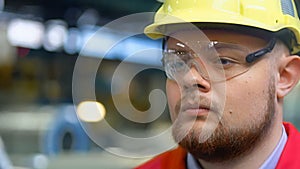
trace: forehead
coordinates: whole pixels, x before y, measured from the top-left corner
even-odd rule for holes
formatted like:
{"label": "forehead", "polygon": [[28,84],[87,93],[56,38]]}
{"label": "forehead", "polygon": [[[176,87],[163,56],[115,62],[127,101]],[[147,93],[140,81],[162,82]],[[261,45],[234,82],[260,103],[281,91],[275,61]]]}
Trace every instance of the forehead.
{"label": "forehead", "polygon": [[247,34],[228,30],[208,29],[204,29],[206,30],[181,30],[173,33],[169,35],[169,37],[167,41],[167,45],[170,46],[176,46],[177,42],[186,43],[194,43],[198,41],[217,41],[229,43],[237,44],[249,47],[250,48],[257,49],[262,47],[266,45],[267,41],[262,38]]}

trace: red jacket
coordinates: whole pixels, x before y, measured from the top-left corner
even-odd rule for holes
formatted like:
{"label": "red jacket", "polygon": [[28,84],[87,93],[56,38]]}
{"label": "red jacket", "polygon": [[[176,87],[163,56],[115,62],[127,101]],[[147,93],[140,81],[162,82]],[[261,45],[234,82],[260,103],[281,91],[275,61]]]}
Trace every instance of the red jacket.
{"label": "red jacket", "polygon": [[[284,123],[284,126],[286,130],[288,137],[288,139],[285,146],[278,163],[276,169],[300,169],[300,134],[297,130],[292,124],[288,123]],[[179,147],[178,148],[166,152],[157,156],[151,160],[140,166],[135,169],[187,169],[186,166],[186,161],[187,153],[183,148]]]}

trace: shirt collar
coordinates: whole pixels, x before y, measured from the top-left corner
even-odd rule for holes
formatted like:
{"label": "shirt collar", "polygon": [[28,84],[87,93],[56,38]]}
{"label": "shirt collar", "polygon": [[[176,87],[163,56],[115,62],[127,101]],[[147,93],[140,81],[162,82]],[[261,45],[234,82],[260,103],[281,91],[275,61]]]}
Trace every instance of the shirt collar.
{"label": "shirt collar", "polygon": [[276,166],[280,158],[282,152],[284,148],[287,141],[287,134],[285,130],[284,126],[282,126],[282,133],[281,138],[279,142],[272,153],[268,158],[262,165],[259,169],[267,169],[276,168]]}

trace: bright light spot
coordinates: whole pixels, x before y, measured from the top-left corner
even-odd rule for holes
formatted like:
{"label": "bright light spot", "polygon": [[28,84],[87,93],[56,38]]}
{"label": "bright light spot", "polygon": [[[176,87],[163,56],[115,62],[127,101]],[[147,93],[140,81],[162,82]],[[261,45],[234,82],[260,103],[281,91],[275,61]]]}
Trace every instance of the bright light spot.
{"label": "bright light spot", "polygon": [[33,159],[33,167],[36,169],[44,169],[48,168],[48,159],[45,155],[39,154],[38,154],[34,156]]}
{"label": "bright light spot", "polygon": [[81,49],[80,40],[81,42],[80,31],[76,28],[70,28],[68,32],[67,38],[66,39],[64,43],[64,47],[65,51],[69,54],[74,54]]}
{"label": "bright light spot", "polygon": [[8,32],[7,34],[9,42],[14,46],[17,46],[29,48],[36,49],[40,48],[43,40],[44,31],[44,27],[42,23],[35,21],[20,19],[14,19],[9,23],[8,28]]}
{"label": "bright light spot", "polygon": [[85,122],[98,122],[104,119],[106,112],[105,107],[101,103],[94,101],[84,101],[79,104],[77,108],[77,112],[79,119]]}
{"label": "bright light spot", "polygon": [[62,20],[61,22],[58,21],[50,21],[50,22],[47,27],[45,40],[44,43],[44,48],[49,51],[54,51],[58,50],[62,48],[67,35],[67,30],[65,25]]}
{"label": "bright light spot", "polygon": [[105,55],[106,59],[115,59],[115,56],[108,58],[106,55],[109,50],[110,52],[111,47],[115,46],[119,39],[120,38],[117,33],[113,32],[110,30],[106,28],[101,28],[101,32],[98,31],[100,27],[96,27],[86,26],[82,28],[82,43],[83,47],[81,51],[80,50],[81,55],[99,58],[103,58]]}

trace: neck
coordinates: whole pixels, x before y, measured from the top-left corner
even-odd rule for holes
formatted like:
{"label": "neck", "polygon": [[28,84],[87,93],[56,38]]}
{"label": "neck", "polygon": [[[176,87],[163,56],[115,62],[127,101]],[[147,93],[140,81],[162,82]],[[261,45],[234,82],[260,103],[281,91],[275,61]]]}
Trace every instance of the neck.
{"label": "neck", "polygon": [[282,134],[282,117],[281,113],[276,113],[274,120],[265,136],[261,140],[251,151],[241,157],[236,158],[229,161],[217,163],[213,163],[209,162],[199,159],[199,161],[204,169],[208,168],[211,169],[229,169],[250,168],[259,168],[270,155],[274,150],[279,142]]}

